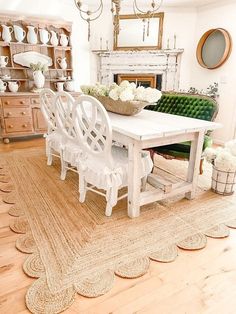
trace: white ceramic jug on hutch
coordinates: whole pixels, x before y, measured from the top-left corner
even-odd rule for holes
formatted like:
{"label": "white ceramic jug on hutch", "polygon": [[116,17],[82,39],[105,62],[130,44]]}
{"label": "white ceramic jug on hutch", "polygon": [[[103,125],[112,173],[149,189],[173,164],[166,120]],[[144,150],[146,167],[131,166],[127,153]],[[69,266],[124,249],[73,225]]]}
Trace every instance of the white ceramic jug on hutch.
{"label": "white ceramic jug on hutch", "polygon": [[6,65],[7,65],[9,60],[8,56],[0,56],[0,68],[6,67]]}
{"label": "white ceramic jug on hutch", "polygon": [[60,65],[61,69],[66,70],[67,68],[67,64],[65,56],[64,58],[58,57],[57,60],[58,64]]}
{"label": "white ceramic jug on hutch", "polygon": [[55,31],[51,31],[51,37],[50,41],[51,45],[56,46],[58,46],[59,42],[58,36],[56,32]]}
{"label": "white ceramic jug on hutch", "polygon": [[16,93],[18,91],[19,87],[19,85],[17,81],[11,81],[13,82],[8,82],[8,87],[10,92],[12,92]]}
{"label": "white ceramic jug on hutch", "polygon": [[57,82],[56,84],[55,82],[55,87],[58,92],[62,92],[64,89],[64,82]]}
{"label": "white ceramic jug on hutch", "polygon": [[14,33],[14,35],[16,39],[18,42],[22,42],[24,39],[26,35],[26,34],[25,30],[21,27],[17,25],[13,25]]}
{"label": "white ceramic jug on hutch", "polygon": [[64,34],[60,34],[60,45],[64,47],[68,46],[69,41],[69,37],[68,36]]}
{"label": "white ceramic jug on hutch", "polygon": [[8,26],[3,24],[2,26],[1,24],[2,28],[2,37],[3,41],[7,42],[7,43],[11,42],[12,38],[11,33],[12,35],[13,29],[13,27],[12,26]]}
{"label": "white ceramic jug on hutch", "polygon": [[34,83],[37,89],[42,89],[44,86],[45,82],[45,78],[42,72],[43,71],[37,70],[33,72]]}
{"label": "white ceramic jug on hutch", "polygon": [[39,35],[41,43],[46,45],[49,41],[50,39],[50,33],[45,29],[39,29]]}
{"label": "white ceramic jug on hutch", "polygon": [[68,81],[64,83],[64,84],[66,91],[73,92],[74,90],[74,81]]}
{"label": "white ceramic jug on hutch", "polygon": [[28,43],[33,44],[37,44],[38,40],[37,37],[38,29],[36,27],[32,26],[27,26],[28,30],[27,35],[27,39]]}

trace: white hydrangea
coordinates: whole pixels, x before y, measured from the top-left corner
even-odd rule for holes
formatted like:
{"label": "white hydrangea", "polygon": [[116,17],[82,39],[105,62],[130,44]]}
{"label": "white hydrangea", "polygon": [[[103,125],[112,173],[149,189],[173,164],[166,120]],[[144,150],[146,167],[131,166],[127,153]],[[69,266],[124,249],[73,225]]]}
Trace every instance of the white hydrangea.
{"label": "white hydrangea", "polygon": [[119,96],[120,100],[123,101],[130,101],[134,100],[134,94],[132,89],[131,88],[127,88],[123,90],[122,90]]}
{"label": "white hydrangea", "polygon": [[159,90],[151,88],[152,87],[149,87],[145,89],[144,94],[144,100],[150,103],[154,103],[158,101],[161,98],[162,94]]}
{"label": "white hydrangea", "polygon": [[109,93],[109,97],[113,99],[114,100],[118,100],[119,98],[119,89],[118,88],[115,88],[111,89]]}
{"label": "white hydrangea", "polygon": [[108,87],[99,83],[92,85],[81,85],[81,89],[84,94],[95,96],[108,96],[114,100],[129,101],[135,100],[138,101],[142,101],[150,103],[155,103],[160,99],[162,94],[159,90],[152,88],[145,88],[142,86],[137,87],[134,82],[131,83],[125,80],[120,83],[120,85],[113,83]]}
{"label": "white hydrangea", "polygon": [[131,84],[129,81],[125,80],[121,82],[119,86],[122,87],[126,88],[130,87],[130,83]]}
{"label": "white hydrangea", "polygon": [[145,95],[144,91],[145,93],[145,88],[142,86],[140,86],[136,88],[135,93],[135,100],[145,101],[144,100]]}
{"label": "white hydrangea", "polygon": [[214,162],[215,167],[220,170],[223,171],[227,171],[225,172],[232,171],[236,171],[236,157],[232,155],[229,151],[225,150],[226,151],[222,151],[216,158]]}

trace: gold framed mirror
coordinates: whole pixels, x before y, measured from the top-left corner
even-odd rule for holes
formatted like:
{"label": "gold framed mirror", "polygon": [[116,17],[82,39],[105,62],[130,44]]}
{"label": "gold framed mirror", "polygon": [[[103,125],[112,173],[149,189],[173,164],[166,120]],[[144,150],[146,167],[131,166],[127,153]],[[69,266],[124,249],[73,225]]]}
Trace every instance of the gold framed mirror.
{"label": "gold framed mirror", "polygon": [[[114,44],[113,46],[114,50],[155,50],[162,49],[162,38],[163,30],[164,12],[152,14],[152,19],[149,15],[143,14],[138,17],[135,14],[131,15],[120,15],[118,20],[119,26],[115,25],[114,29],[119,29],[119,33],[114,30]],[[115,21],[117,20],[115,17]]]}
{"label": "gold framed mirror", "polygon": [[199,64],[203,67],[209,69],[215,69],[219,67],[224,64],[229,57],[232,49],[232,42],[230,34],[226,30],[221,28],[211,29],[203,34],[203,35],[199,41],[197,48],[197,59]]}

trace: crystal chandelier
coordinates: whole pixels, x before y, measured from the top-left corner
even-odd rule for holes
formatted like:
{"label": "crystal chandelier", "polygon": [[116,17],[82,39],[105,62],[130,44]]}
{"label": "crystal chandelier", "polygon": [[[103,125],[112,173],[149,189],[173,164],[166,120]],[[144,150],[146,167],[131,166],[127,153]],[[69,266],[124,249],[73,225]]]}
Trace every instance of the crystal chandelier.
{"label": "crystal chandelier", "polygon": [[[153,16],[160,8],[162,4],[163,0],[149,0],[151,1],[149,5],[147,10],[141,9],[139,5],[137,0],[133,0],[133,9],[134,13],[138,18],[142,20],[143,24],[143,40],[145,40],[145,35],[149,36],[149,30],[150,20]],[[103,0],[98,0],[99,4],[95,10],[83,9],[83,5],[82,0],[74,0],[75,4],[79,11],[81,18],[88,23],[88,40],[90,40],[91,31],[90,26],[90,22],[97,20],[101,16],[103,9]],[[117,34],[119,33],[119,19],[121,7],[121,0],[111,0],[111,11],[113,19],[114,32]],[[142,15],[146,15],[144,19]]]}

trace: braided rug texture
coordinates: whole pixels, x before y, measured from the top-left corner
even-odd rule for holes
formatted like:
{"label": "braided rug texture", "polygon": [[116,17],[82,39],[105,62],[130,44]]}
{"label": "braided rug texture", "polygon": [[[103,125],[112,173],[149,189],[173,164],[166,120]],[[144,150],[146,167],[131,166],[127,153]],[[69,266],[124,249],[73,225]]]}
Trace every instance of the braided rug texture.
{"label": "braided rug texture", "polygon": [[[45,154],[43,149],[25,149],[3,154],[0,159],[0,193],[1,201],[11,206],[9,213],[12,217],[10,227],[15,232],[19,234],[16,244],[16,248],[27,255],[23,267],[24,272],[36,280],[26,293],[26,305],[31,312],[37,314],[46,313],[50,314],[62,312],[72,304],[76,293],[88,297],[97,297],[108,292],[115,284],[116,276],[127,278],[137,278],[148,272],[150,263],[159,262],[173,262],[183,249],[190,250],[198,250],[207,246],[207,237],[222,238],[229,236],[229,228],[236,228],[236,211],[233,204],[234,196],[224,197],[210,192],[210,168],[201,176],[196,198],[190,201],[183,199],[183,195],[159,203],[155,203],[142,207],[140,217],[133,219],[128,219],[126,200],[120,201],[109,218],[104,215],[105,201],[101,196],[88,192],[85,204],[79,204],[78,185],[78,175],[69,172],[65,181],[59,180],[60,166],[59,160],[55,160],[51,167],[47,166]],[[186,163],[177,161],[168,161],[160,159],[158,165],[168,163],[168,170],[178,170],[178,175],[183,176],[186,171]]]}

